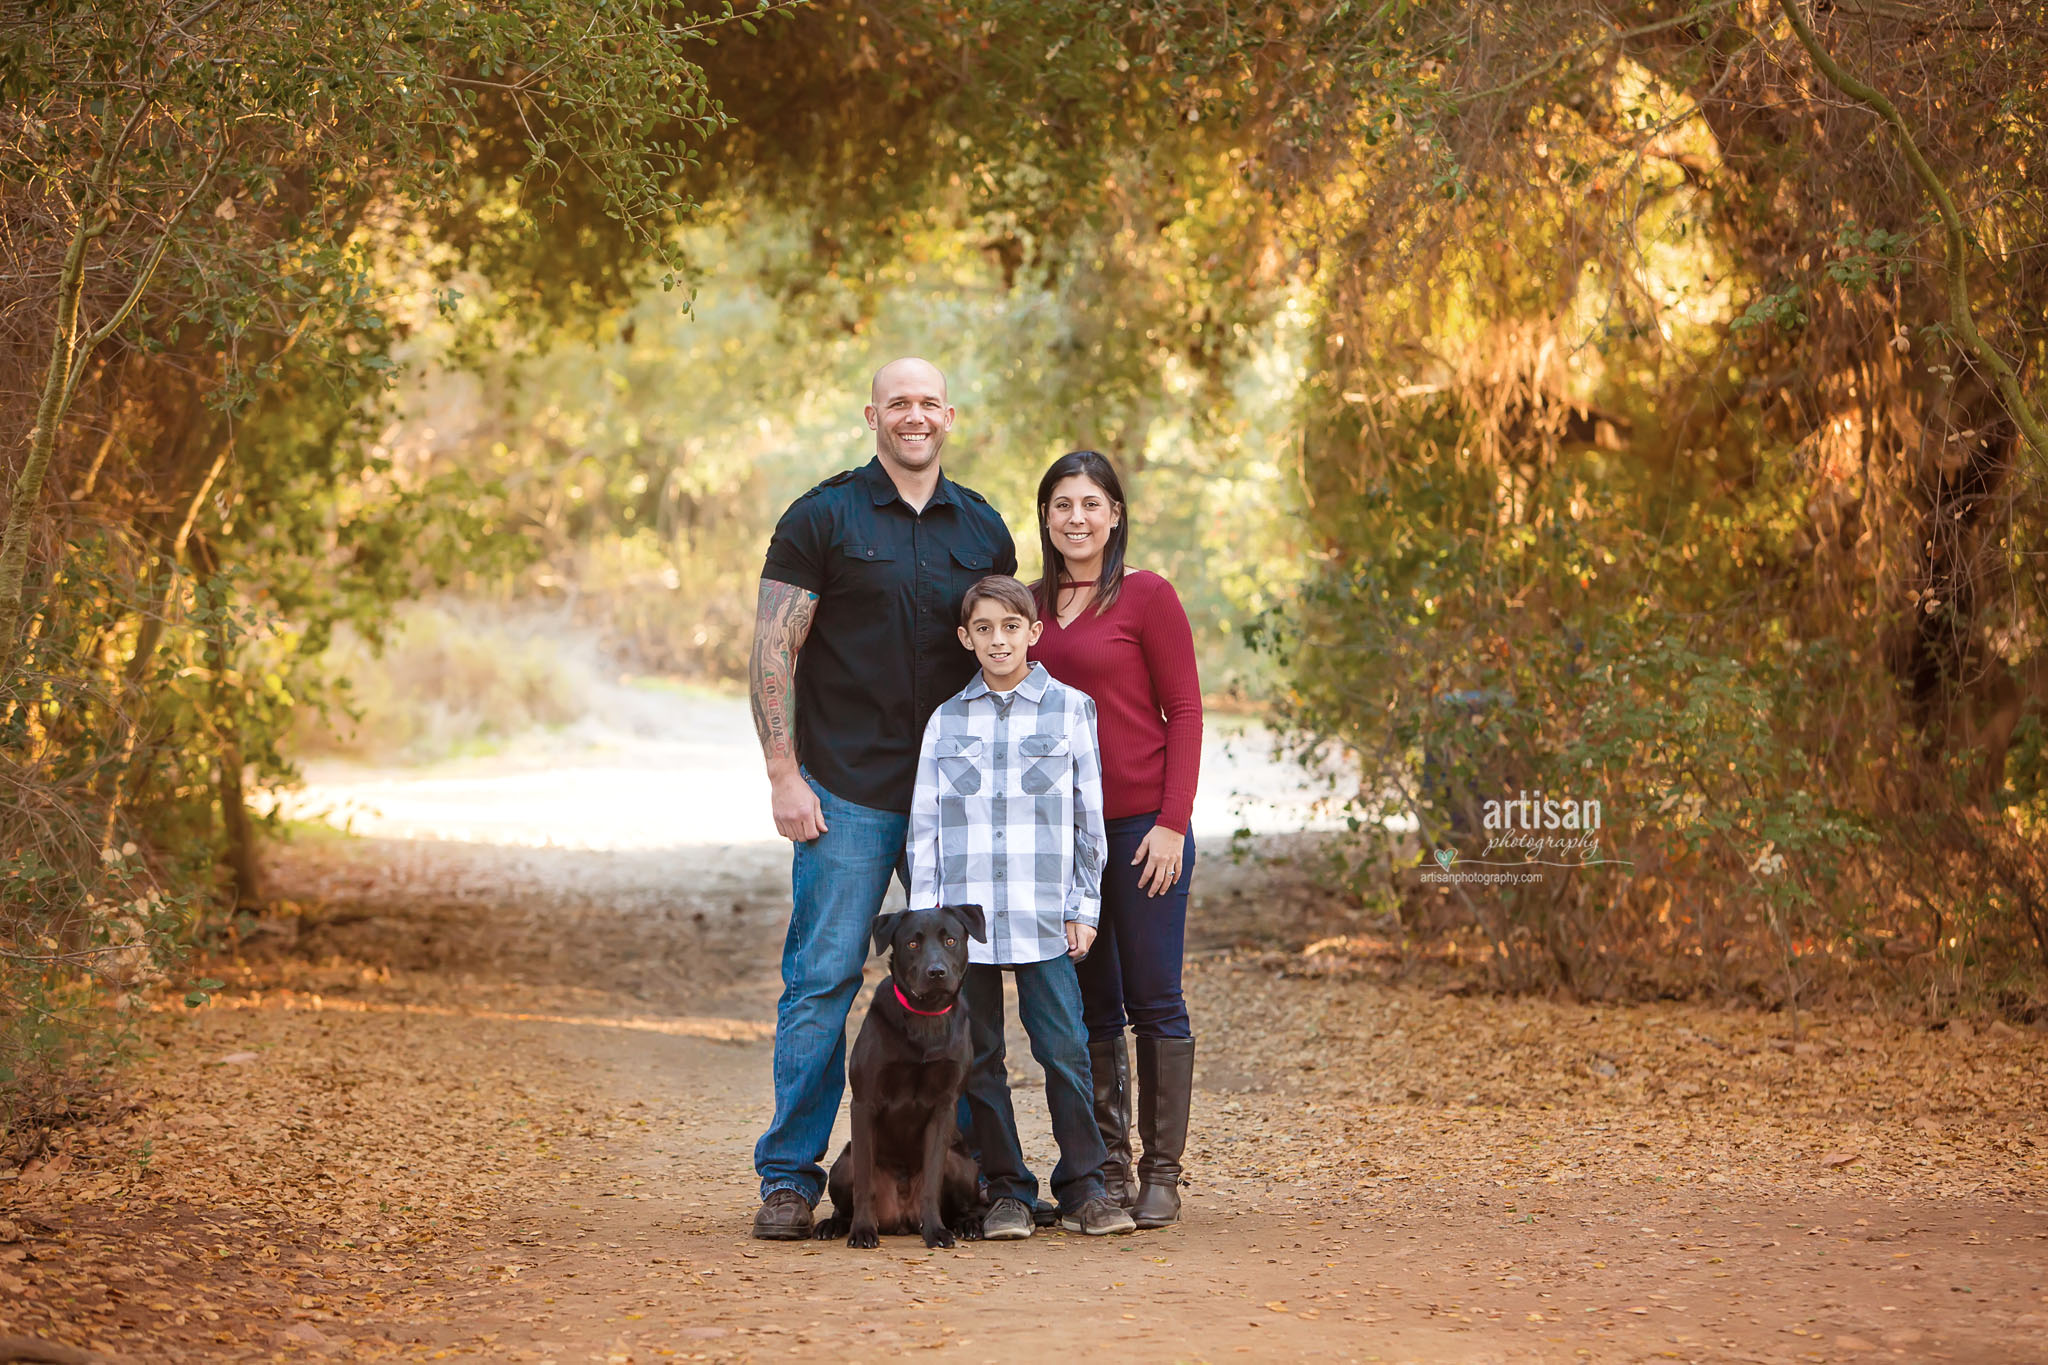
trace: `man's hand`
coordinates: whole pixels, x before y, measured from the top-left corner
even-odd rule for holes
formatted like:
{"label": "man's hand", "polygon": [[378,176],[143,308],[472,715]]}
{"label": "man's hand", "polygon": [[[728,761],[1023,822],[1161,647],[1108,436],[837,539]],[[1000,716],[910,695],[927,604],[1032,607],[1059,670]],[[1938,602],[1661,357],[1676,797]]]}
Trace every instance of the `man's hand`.
{"label": "man's hand", "polygon": [[801,842],[813,841],[828,829],[822,813],[821,804],[816,794],[792,763],[778,772],[771,773],[772,803],[773,816],[778,833],[786,838]]}
{"label": "man's hand", "polygon": [[1068,956],[1077,962],[1086,956],[1097,936],[1097,928],[1069,920],[1064,925]]}

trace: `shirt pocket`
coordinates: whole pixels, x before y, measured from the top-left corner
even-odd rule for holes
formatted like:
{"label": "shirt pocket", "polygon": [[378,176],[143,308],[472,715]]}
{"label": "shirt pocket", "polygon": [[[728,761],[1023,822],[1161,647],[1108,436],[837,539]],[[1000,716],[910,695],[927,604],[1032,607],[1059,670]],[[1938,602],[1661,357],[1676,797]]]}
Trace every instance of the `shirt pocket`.
{"label": "shirt pocket", "polygon": [[1018,745],[1022,788],[1028,794],[1037,795],[1063,789],[1071,764],[1071,742],[1068,736],[1062,734],[1039,733],[1024,736]]}
{"label": "shirt pocket", "polygon": [[934,755],[939,771],[941,794],[953,796],[973,795],[981,791],[984,744],[980,738],[971,736],[940,736],[935,743]]}
{"label": "shirt pocket", "polygon": [[994,556],[986,550],[973,547],[953,547],[951,551],[953,600],[951,604],[952,614],[957,616],[959,601],[973,584],[994,571]]}
{"label": "shirt pocket", "polygon": [[845,542],[839,547],[838,578],[844,589],[853,595],[880,599],[888,594],[897,582],[896,550],[892,547],[868,542]]}

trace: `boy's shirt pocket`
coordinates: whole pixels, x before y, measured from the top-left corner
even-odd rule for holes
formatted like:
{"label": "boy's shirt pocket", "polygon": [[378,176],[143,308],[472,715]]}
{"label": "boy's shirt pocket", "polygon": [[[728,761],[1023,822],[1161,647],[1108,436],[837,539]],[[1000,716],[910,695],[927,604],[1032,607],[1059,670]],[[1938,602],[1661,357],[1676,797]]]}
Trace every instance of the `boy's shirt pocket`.
{"label": "boy's shirt pocket", "polygon": [[1041,732],[1023,736],[1018,742],[1018,767],[1022,789],[1026,794],[1037,795],[1064,790],[1071,772],[1072,746],[1068,734]]}
{"label": "boy's shirt pocket", "polygon": [[934,758],[939,769],[941,793],[962,796],[978,794],[983,786],[982,769],[986,746],[981,738],[969,735],[940,736],[935,743]]}

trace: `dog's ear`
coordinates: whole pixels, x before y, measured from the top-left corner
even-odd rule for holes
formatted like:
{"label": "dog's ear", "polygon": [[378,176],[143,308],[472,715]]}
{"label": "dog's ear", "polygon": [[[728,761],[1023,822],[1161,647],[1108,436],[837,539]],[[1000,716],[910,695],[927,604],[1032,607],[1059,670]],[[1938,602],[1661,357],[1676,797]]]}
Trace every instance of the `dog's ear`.
{"label": "dog's ear", "polygon": [[966,927],[971,938],[980,942],[987,942],[986,922],[983,907],[978,904],[959,904],[944,907],[951,913]]}
{"label": "dog's ear", "polygon": [[897,911],[885,913],[877,916],[872,927],[873,950],[876,954],[890,949],[898,925],[906,916],[906,912]]}

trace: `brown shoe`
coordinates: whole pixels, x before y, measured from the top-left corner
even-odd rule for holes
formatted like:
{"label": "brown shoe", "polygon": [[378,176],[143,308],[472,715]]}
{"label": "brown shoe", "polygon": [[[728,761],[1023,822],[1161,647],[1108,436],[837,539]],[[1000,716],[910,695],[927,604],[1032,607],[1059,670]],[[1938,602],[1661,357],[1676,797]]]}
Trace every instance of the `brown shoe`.
{"label": "brown shoe", "polygon": [[812,1237],[813,1219],[811,1205],[795,1190],[779,1189],[770,1193],[755,1217],[752,1229],[753,1238],[766,1240],[802,1240]]}

